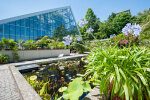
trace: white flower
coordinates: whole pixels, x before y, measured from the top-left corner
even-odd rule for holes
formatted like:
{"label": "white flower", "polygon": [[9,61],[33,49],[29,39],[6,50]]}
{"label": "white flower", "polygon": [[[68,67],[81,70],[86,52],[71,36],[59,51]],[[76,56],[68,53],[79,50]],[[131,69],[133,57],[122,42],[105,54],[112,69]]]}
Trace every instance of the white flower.
{"label": "white flower", "polygon": [[80,36],[78,36],[77,39],[77,41],[82,41],[82,37]]}
{"label": "white flower", "polygon": [[94,30],[91,28],[90,28],[86,31],[88,34],[93,32]]}
{"label": "white flower", "polygon": [[117,35],[114,34],[110,35],[110,38],[112,38],[116,36]]}
{"label": "white flower", "polygon": [[142,29],[139,24],[131,25],[131,23],[130,23],[126,24],[126,25],[122,30],[122,32],[126,35],[128,35],[130,33],[136,36],[140,35],[140,33],[142,30]]}
{"label": "white flower", "polygon": [[88,23],[88,21],[87,21],[84,19],[85,20],[81,20],[79,23],[79,27],[84,28],[82,27]]}
{"label": "white flower", "polygon": [[66,41],[64,41],[62,42],[66,45],[65,46],[71,45],[70,44],[72,41],[72,37],[71,37],[68,35],[65,37],[62,38]]}

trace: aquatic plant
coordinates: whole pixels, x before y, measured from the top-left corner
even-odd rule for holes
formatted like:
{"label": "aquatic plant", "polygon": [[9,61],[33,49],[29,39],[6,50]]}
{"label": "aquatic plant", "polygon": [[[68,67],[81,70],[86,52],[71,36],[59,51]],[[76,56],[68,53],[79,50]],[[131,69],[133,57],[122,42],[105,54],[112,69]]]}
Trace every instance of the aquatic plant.
{"label": "aquatic plant", "polygon": [[[66,61],[60,61],[56,63],[46,64],[40,66],[43,66],[36,71],[35,70],[30,73],[24,73],[24,75],[29,84],[34,88],[36,92],[40,95],[42,99],[46,100],[46,99],[50,100],[48,99],[58,100],[56,99],[63,95],[63,91],[65,91],[66,90],[69,85],[69,84],[72,80],[78,76],[77,73],[85,74],[84,73],[83,71],[84,67],[83,67],[85,64],[83,58],[81,59],[83,60],[79,59],[72,60]],[[79,75],[81,76],[83,75]]]}
{"label": "aquatic plant", "polygon": [[62,97],[61,97],[57,100],[61,100],[61,98],[68,100],[68,99],[71,100],[78,100],[79,98],[83,93],[83,92],[87,92],[91,91],[91,87],[88,81],[83,81],[82,78],[78,78],[74,79],[66,90],[64,90]]}

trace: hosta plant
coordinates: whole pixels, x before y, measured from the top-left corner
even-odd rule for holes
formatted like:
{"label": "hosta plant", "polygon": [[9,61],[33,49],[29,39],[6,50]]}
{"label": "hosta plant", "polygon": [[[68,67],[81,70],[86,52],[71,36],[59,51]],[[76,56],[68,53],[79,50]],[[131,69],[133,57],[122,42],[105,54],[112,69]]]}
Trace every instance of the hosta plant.
{"label": "hosta plant", "polygon": [[129,100],[142,100],[144,99],[149,100],[150,98],[150,72],[150,50],[145,48],[141,48],[133,46],[132,48],[127,48],[119,49],[114,47],[114,48],[109,47],[109,48],[106,49],[102,48],[93,49],[95,50],[88,56],[88,60],[89,64],[88,63],[87,70],[85,76],[85,78],[89,79],[93,84],[98,85],[100,85],[100,92],[101,94],[105,94],[107,97],[108,95],[112,98],[111,99],[118,97],[117,98]]}

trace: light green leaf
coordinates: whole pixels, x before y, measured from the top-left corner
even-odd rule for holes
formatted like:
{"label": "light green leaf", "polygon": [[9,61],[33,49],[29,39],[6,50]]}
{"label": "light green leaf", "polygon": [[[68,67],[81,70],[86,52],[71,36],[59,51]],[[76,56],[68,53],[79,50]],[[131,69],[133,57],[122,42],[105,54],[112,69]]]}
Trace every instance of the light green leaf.
{"label": "light green leaf", "polygon": [[123,85],[123,87],[125,92],[125,96],[126,100],[129,100],[129,90],[126,83]]}
{"label": "light green leaf", "polygon": [[84,82],[82,85],[85,93],[86,92],[87,92],[92,90],[90,85],[89,82]]}
{"label": "light green leaf", "polygon": [[83,93],[82,79],[83,78],[77,78],[73,80],[69,86],[66,91],[63,92],[63,98],[66,99],[74,100],[78,100],[78,99]]}
{"label": "light green leaf", "polygon": [[120,82],[120,76],[118,68],[118,66],[116,64],[114,65],[117,77],[118,82]]}

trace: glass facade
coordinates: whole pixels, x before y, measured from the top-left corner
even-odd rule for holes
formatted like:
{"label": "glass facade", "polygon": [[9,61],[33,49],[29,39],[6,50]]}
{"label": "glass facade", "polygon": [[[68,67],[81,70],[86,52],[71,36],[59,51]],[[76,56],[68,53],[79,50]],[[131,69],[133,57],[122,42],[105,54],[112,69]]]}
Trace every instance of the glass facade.
{"label": "glass facade", "polygon": [[[64,26],[66,32],[70,34],[73,34],[68,32],[72,32],[73,29],[76,34],[79,34],[78,28],[77,26],[74,18],[70,7],[66,7],[66,8],[54,10],[49,12],[44,13],[35,15],[36,16],[32,16],[21,19],[16,20],[1,24],[0,25],[0,40],[3,37],[7,39],[14,39],[15,41],[19,40],[23,40],[36,39],[40,37],[47,36],[54,37],[54,33],[62,26]],[[61,31],[59,31],[60,33],[58,34],[61,34]]]}

